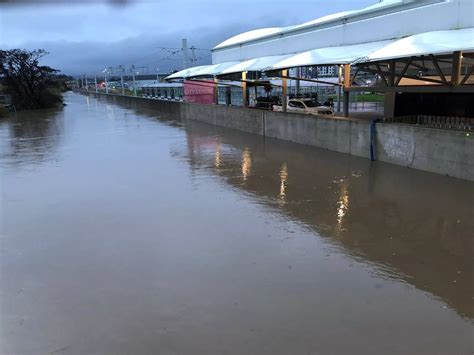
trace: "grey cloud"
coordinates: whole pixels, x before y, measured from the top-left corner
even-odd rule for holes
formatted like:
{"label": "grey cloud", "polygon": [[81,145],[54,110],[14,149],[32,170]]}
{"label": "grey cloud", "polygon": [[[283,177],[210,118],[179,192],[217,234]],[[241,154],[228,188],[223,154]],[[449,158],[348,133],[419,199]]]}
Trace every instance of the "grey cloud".
{"label": "grey cloud", "polygon": [[[7,4],[0,2],[0,47],[5,48],[21,47],[30,49],[37,48],[45,48],[51,54],[45,58],[45,63],[72,75],[100,73],[104,67],[121,64],[128,65],[149,66],[150,71],[155,71],[157,66],[164,71],[181,68],[181,60],[177,54],[165,60],[167,53],[158,49],[162,47],[180,47],[181,38],[188,38],[188,43],[199,48],[211,48],[227,38],[242,32],[263,27],[285,26],[304,22],[331,13],[362,7],[372,4],[377,0],[296,0],[289,2],[285,0],[228,0],[224,1],[208,0],[140,1],[113,2],[114,6],[110,6],[110,1],[98,1],[72,2],[50,0],[31,3],[24,1]],[[210,63],[210,51],[197,51],[198,64]]]}

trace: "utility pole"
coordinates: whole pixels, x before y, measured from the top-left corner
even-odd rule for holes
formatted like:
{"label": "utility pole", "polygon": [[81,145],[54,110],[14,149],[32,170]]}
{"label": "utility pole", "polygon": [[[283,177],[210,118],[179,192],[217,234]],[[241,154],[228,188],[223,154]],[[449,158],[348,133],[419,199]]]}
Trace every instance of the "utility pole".
{"label": "utility pole", "polygon": [[136,66],[132,65],[130,71],[131,69],[132,75],[133,88],[134,96],[137,96],[137,94],[135,82],[135,67]]}
{"label": "utility pole", "polygon": [[191,50],[191,56],[192,66],[195,66],[196,61],[195,50],[196,49],[194,45],[190,48]]}
{"label": "utility pole", "polygon": [[108,94],[108,89],[107,74],[107,68],[103,70],[105,78],[105,86],[106,94]]}
{"label": "utility pole", "polygon": [[118,67],[120,70],[121,84],[122,92],[122,96],[125,96],[124,85],[123,74],[124,70],[123,65],[119,65]]}
{"label": "utility pole", "polygon": [[187,39],[182,39],[182,43],[183,61],[183,69],[187,69],[188,67],[188,54]]}
{"label": "utility pole", "polygon": [[98,93],[97,77],[97,76],[96,74],[94,78],[95,88],[95,93]]}

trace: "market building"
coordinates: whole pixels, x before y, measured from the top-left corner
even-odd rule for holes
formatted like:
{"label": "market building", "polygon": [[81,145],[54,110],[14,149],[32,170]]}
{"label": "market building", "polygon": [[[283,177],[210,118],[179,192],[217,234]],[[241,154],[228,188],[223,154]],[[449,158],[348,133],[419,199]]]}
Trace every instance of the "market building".
{"label": "market building", "polygon": [[[215,82],[216,102],[218,102],[218,85],[238,86],[242,96],[242,106],[248,107],[254,91],[252,87],[277,87],[284,111],[288,97],[288,84],[291,79],[295,81],[297,90],[309,83],[334,86],[342,94],[344,116],[348,116],[350,95],[356,92],[375,92],[384,94],[384,118],[409,123],[435,119],[450,120],[455,117],[459,120],[471,119],[474,115],[474,72],[474,3],[470,0],[384,0],[364,9],[337,13],[294,26],[257,29],[234,36],[217,45],[212,51],[212,64],[186,69],[168,76],[167,80],[196,80]],[[330,82],[319,76],[308,75],[308,68],[332,68],[336,68],[338,80]],[[362,80],[367,75],[375,80]]]}

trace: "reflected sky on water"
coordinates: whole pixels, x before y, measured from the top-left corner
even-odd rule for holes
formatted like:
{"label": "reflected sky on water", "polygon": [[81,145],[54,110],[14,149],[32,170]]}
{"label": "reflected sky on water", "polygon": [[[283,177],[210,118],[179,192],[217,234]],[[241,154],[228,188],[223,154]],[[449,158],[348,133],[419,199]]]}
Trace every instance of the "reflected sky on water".
{"label": "reflected sky on water", "polygon": [[159,117],[149,108],[138,108],[67,93],[67,106],[59,110],[30,112],[0,122],[1,216],[0,353],[18,354],[294,354],[472,354],[473,296],[473,183],[279,141],[193,122],[178,122],[169,117]]}

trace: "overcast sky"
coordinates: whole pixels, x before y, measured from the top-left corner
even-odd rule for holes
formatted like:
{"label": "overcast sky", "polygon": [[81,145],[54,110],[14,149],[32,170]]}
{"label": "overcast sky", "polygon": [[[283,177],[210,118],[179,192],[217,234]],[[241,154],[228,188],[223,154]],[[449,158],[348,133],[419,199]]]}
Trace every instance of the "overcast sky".
{"label": "overcast sky", "polygon": [[277,27],[299,24],[331,13],[361,8],[378,2],[378,0],[200,0],[112,1],[10,1],[0,0],[0,48],[25,48],[29,49],[42,48],[51,53],[43,60],[46,64],[72,75],[100,73],[104,68],[121,64],[126,65],[147,66],[150,72],[156,72],[158,67],[162,73],[175,69],[181,69],[182,61],[179,53],[173,54],[173,50],[165,50],[161,47],[174,48],[181,47],[181,38],[187,38],[189,46],[197,47],[198,64],[210,64],[211,58],[209,49],[231,36],[250,30],[263,27]]}

